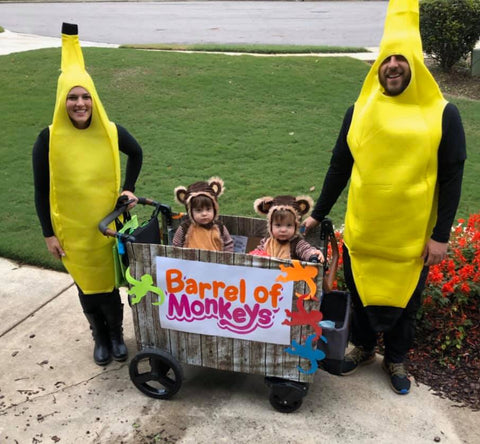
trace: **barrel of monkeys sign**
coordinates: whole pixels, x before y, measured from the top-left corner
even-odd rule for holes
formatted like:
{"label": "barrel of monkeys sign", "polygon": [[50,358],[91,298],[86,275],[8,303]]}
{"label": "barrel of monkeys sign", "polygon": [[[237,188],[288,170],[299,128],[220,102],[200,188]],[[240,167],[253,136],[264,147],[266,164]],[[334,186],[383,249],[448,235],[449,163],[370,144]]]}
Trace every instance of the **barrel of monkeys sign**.
{"label": "barrel of monkeys sign", "polygon": [[251,267],[220,264],[185,260],[165,257],[156,257],[157,286],[165,293],[165,302],[159,307],[160,323],[163,328],[193,333],[286,345],[290,343],[290,326],[281,322],[285,320],[285,311],[292,308],[293,282],[279,282],[278,278],[282,271]]}

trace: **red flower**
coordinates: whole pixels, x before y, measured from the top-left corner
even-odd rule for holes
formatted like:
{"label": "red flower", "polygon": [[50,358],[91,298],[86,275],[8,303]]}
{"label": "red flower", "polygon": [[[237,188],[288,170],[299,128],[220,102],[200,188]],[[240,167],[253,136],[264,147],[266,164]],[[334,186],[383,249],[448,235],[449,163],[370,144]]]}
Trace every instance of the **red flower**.
{"label": "red flower", "polygon": [[450,282],[446,283],[445,283],[442,288],[442,292],[444,295],[445,298],[448,294],[453,293],[454,289],[452,283]]}
{"label": "red flower", "polygon": [[473,265],[471,265],[467,264],[458,271],[458,273],[462,279],[463,280],[467,280],[472,277],[474,276],[475,272]]}

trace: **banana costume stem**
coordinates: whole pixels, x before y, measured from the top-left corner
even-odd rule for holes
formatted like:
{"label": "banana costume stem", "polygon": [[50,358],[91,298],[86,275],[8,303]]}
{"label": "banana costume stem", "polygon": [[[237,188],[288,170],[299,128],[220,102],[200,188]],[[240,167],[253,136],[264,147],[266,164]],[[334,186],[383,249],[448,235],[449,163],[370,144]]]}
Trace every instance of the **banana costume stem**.
{"label": "banana costume stem", "polygon": [[[63,259],[64,265],[84,294],[107,293],[114,289],[114,271],[112,251],[113,240],[102,235],[97,228],[98,222],[114,208],[120,187],[120,168],[117,130],[115,124],[109,120],[98,95],[93,81],[85,69],[83,55],[79,42],[77,26],[64,23],[62,29],[62,48],[61,71],[58,81],[55,109],[50,130],[49,163],[50,171],[50,195],[51,217],[54,231],[66,254]],[[69,91],[77,85],[86,89],[92,97],[92,113],[90,125],[85,129],[76,129],[67,113],[66,101]]]}

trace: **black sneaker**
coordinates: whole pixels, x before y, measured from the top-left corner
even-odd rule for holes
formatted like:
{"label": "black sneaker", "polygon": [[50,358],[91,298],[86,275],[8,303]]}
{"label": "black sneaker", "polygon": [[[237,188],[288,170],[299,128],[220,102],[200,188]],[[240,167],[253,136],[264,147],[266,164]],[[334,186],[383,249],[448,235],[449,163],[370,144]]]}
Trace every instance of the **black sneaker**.
{"label": "black sneaker", "polygon": [[388,362],[384,359],[382,364],[382,368],[387,372],[390,377],[390,381],[392,389],[398,394],[404,395],[409,393],[411,383],[407,375],[405,367],[403,363],[392,363]]}
{"label": "black sneaker", "polygon": [[346,355],[342,363],[342,369],[340,374],[344,376],[349,375],[356,371],[359,366],[370,364],[374,362],[376,357],[375,351],[374,349],[368,350],[361,346],[358,346]]}

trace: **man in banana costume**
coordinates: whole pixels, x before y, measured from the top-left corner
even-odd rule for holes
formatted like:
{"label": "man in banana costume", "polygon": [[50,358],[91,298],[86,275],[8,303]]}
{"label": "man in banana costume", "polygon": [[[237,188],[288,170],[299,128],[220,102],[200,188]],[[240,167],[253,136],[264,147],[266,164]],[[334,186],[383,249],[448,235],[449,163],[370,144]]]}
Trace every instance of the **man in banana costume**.
{"label": "man in banana costume", "polygon": [[56,100],[52,124],[40,133],[33,148],[33,164],[36,208],[48,250],[57,258],[61,259],[77,285],[82,308],[90,324],[95,342],[94,359],[97,364],[104,365],[110,362],[112,358],[121,362],[128,357],[122,334],[123,307],[119,293],[115,288],[112,249],[114,240],[103,236],[97,228],[99,221],[114,209],[120,190],[120,171],[119,150],[128,156],[126,175],[121,194],[125,195],[135,203],[134,188],[142,163],[142,150],[138,143],[124,128],[109,121],[91,78],[85,69],[83,55],[79,42],[77,25],[63,23],[62,31],[62,46],[61,73],[58,80]]}
{"label": "man in banana costume", "polygon": [[409,392],[410,384],[404,365],[405,356],[413,344],[416,314],[421,304],[421,296],[430,265],[438,264],[446,255],[449,236],[460,196],[464,162],[466,158],[465,136],[460,116],[456,107],[444,99],[433,77],[425,66],[419,29],[419,15],[418,0],[390,0],[378,58],[369,71],[356,102],[346,113],[324,182],[321,194],[310,217],[304,223],[307,229],[317,224],[327,215],[350,179],[344,234],[344,260],[345,278],[352,296],[353,306],[351,338],[355,348],[347,354],[343,363],[342,375],[350,374],[361,365],[374,362],[377,332],[383,332],[385,348],[383,367],[395,392],[405,394]]}

